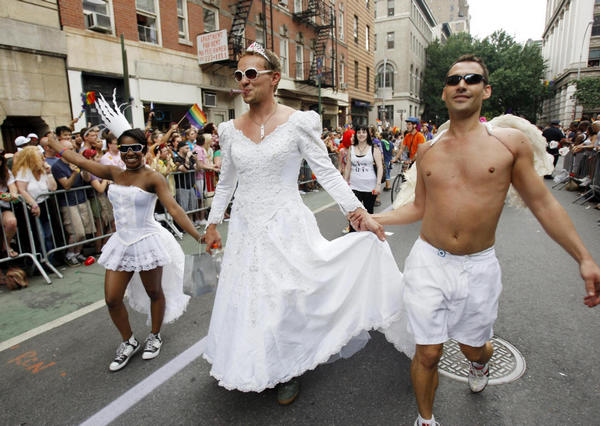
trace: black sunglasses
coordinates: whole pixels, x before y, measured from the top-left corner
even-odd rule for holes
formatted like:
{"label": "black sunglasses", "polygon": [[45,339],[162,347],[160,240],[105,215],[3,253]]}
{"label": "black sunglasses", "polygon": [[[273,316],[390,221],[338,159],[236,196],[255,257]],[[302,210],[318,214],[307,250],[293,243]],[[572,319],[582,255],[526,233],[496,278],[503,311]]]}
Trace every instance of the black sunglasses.
{"label": "black sunglasses", "polygon": [[131,149],[132,152],[140,152],[144,149],[142,144],[127,144],[125,145],[119,145],[118,148],[121,153],[126,153]]}
{"label": "black sunglasses", "polygon": [[471,73],[463,75],[451,75],[446,77],[446,86],[455,86],[459,84],[463,78],[467,85],[471,85],[478,84],[483,81],[483,82],[487,83],[483,75],[475,73]]}
{"label": "black sunglasses", "polygon": [[249,68],[244,71],[238,70],[237,69],[234,73],[234,77],[236,81],[240,82],[243,78],[244,76],[249,80],[255,80],[259,75],[267,73],[271,73],[274,71],[272,70],[258,70],[255,68]]}

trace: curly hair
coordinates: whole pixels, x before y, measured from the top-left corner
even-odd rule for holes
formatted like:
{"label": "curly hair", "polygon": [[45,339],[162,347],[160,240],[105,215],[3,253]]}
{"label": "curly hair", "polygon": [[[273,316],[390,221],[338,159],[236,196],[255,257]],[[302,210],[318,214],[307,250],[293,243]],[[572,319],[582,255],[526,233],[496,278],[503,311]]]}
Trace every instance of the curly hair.
{"label": "curly hair", "polygon": [[44,171],[42,154],[36,146],[31,146],[23,148],[14,158],[13,169],[13,174],[16,176],[21,169],[31,170],[36,180],[39,180]]}

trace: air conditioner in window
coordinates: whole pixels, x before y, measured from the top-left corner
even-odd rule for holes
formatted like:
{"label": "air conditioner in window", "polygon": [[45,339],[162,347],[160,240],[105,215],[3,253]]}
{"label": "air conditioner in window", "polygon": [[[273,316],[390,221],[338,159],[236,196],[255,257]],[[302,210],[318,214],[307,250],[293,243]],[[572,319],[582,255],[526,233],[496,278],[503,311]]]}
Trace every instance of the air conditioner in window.
{"label": "air conditioner in window", "polygon": [[86,13],[87,28],[92,30],[106,32],[112,32],[111,20],[109,16],[96,12]]}
{"label": "air conditioner in window", "polygon": [[345,83],[340,83],[340,88],[343,90],[347,89],[347,83],[343,82]]}
{"label": "air conditioner in window", "polygon": [[206,107],[216,107],[217,97],[215,93],[209,92],[204,92],[204,99],[203,106]]}

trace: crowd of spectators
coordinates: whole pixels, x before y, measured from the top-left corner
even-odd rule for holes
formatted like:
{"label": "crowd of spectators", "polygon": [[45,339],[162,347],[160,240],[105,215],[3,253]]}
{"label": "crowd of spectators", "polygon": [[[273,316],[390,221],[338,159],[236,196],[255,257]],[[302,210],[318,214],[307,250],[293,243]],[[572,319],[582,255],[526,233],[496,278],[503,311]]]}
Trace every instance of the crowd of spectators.
{"label": "crowd of spectators", "polygon": [[[40,138],[35,134],[16,137],[17,153],[0,152],[0,204],[2,231],[1,257],[19,257],[18,248],[32,252],[49,252],[55,248],[70,245],[59,257],[50,254],[49,259],[53,264],[63,263],[69,266],[79,266],[89,257],[83,254],[84,246],[76,243],[97,238],[85,248],[88,254],[99,254],[107,235],[115,230],[112,207],[106,194],[111,182],[97,177],[69,163],[48,145],[49,130]],[[166,133],[146,127],[148,147],[146,164],[167,178],[172,193],[185,211],[191,211],[190,216],[197,226],[207,223],[204,209],[209,206],[209,198],[214,191],[220,167],[220,150],[216,128],[211,122],[199,130],[193,127],[181,132],[178,125],[173,123]],[[87,158],[105,164],[125,168],[118,149],[117,139],[112,134],[98,126],[89,125],[78,132],[74,132],[73,127],[59,126],[54,132],[64,149],[77,151]],[[23,214],[27,214],[34,239],[34,247],[22,248],[28,241]],[[14,208],[22,200],[26,209]],[[17,245],[15,236],[21,237],[21,230],[24,234]],[[157,210],[162,211],[162,206],[157,206]]]}

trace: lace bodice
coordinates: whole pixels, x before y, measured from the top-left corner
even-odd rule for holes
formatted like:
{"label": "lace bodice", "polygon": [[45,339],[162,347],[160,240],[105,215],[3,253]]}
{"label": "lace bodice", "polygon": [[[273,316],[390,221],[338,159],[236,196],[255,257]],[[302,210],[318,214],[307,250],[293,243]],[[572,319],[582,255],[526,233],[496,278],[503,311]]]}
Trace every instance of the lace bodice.
{"label": "lace bodice", "polygon": [[321,128],[319,115],[312,111],[304,112],[296,111],[289,117],[288,121],[280,125],[258,144],[248,138],[234,126],[233,120],[220,124],[218,129],[223,158],[220,177],[208,220],[208,224],[221,222],[226,208],[237,185],[235,200],[237,213],[251,215],[253,221],[266,220],[277,207],[290,203],[301,202],[297,182],[302,159],[306,159],[312,171],[316,176],[319,182],[336,201],[345,214],[362,206],[331,162],[324,144],[320,138]]}
{"label": "lace bodice", "polygon": [[109,187],[108,196],[113,206],[116,229],[116,233],[121,241],[126,245],[130,245],[148,236],[156,233],[160,230],[160,226],[156,221],[153,216],[157,196],[136,186],[125,186],[112,183]]}

